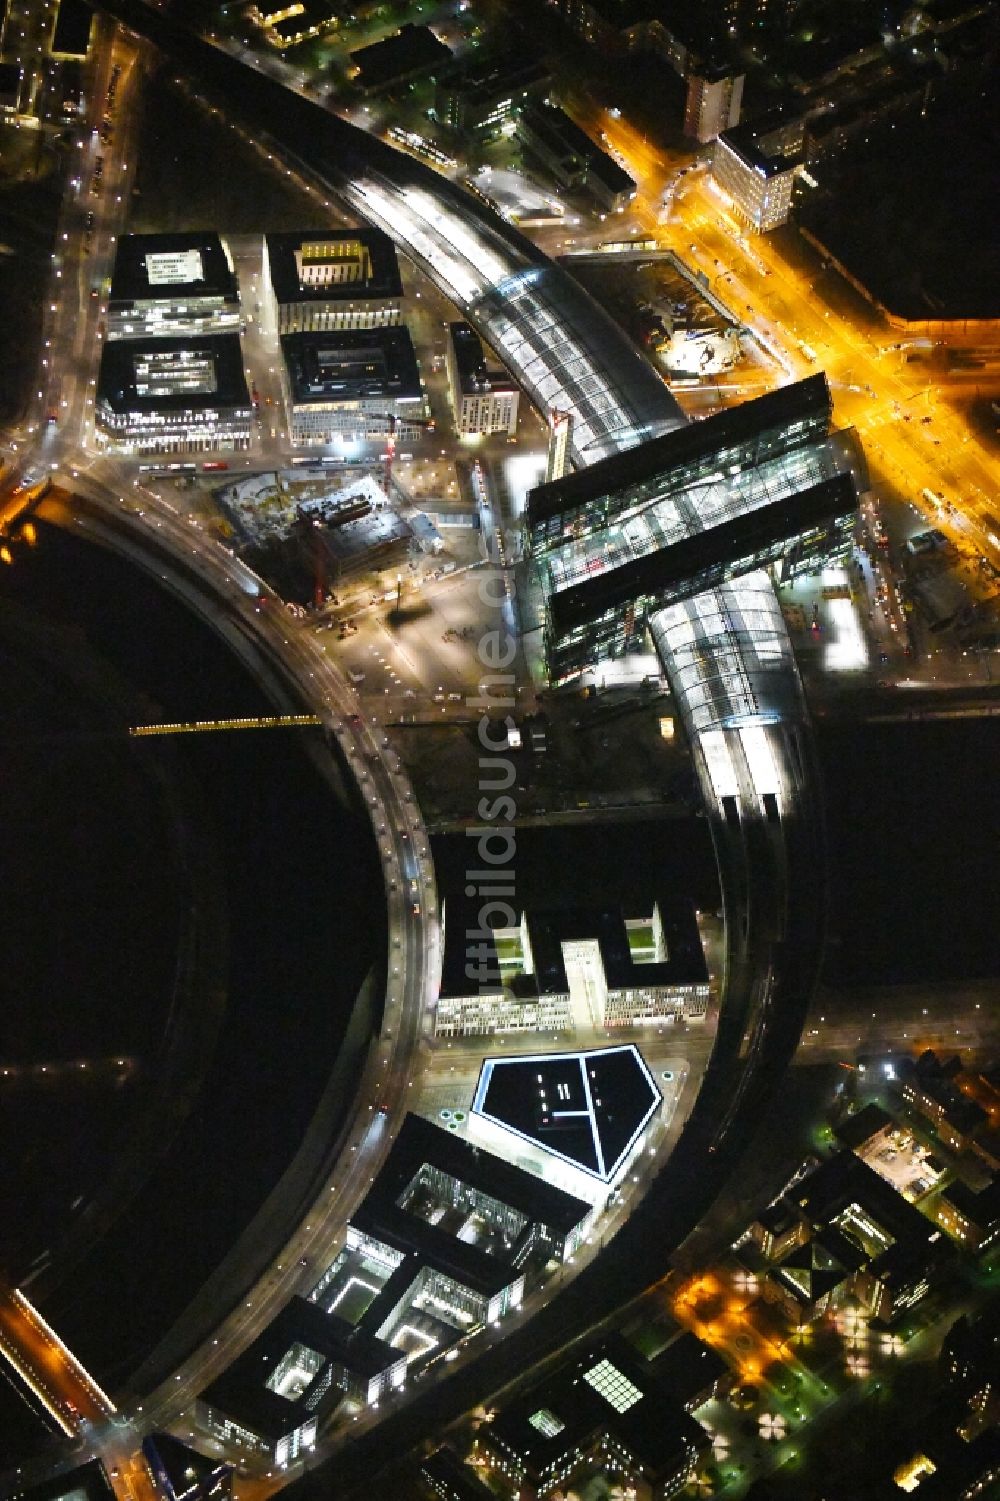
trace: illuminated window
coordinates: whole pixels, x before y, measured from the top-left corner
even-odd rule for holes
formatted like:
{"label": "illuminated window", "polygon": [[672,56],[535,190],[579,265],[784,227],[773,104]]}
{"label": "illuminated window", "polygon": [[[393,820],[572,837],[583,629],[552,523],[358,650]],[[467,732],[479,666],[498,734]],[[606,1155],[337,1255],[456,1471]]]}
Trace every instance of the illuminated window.
{"label": "illuminated window", "polygon": [[540,1409],[529,1417],[529,1423],[546,1438],[553,1438],[564,1430],[565,1425],[554,1413],[547,1409]]}
{"label": "illuminated window", "polygon": [[619,1413],[624,1413],[642,1398],[643,1393],[608,1360],[604,1359],[584,1374],[584,1378],[600,1396]]}

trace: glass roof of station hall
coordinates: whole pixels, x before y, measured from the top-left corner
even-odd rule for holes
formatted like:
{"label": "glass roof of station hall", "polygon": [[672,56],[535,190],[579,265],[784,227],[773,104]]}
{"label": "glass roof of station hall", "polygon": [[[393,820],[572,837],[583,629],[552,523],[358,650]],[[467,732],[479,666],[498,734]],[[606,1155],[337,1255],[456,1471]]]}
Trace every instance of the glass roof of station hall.
{"label": "glass roof of station hall", "polygon": [[[688,425],[672,396],[623,331],[563,269],[506,241],[506,226],[488,222],[473,200],[460,209],[447,183],[433,193],[382,173],[355,180],[347,194],[361,214],[405,245],[459,305],[543,413],[559,409],[573,416],[571,452],[580,467],[636,447],[645,441]],[[762,573],[669,607],[653,633],[681,710],[693,733],[754,719],[771,720],[797,708],[797,679],[787,633],[768,577]]]}
{"label": "glass roof of station hall", "polygon": [[568,542],[546,556],[545,563],[554,593],[666,548],[692,534],[796,494],[833,475],[835,468],[829,451],[820,445],[780,455],[736,476],[719,473],[700,478],[666,476],[663,490],[609,523],[604,528]]}

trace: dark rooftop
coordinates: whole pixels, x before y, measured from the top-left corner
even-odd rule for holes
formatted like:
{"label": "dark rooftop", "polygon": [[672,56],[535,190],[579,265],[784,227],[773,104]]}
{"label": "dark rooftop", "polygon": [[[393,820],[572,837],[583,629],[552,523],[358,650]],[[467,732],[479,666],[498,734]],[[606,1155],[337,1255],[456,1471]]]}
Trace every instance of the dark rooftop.
{"label": "dark rooftop", "polygon": [[569,1234],[590,1212],[589,1204],[414,1114],[407,1114],[387,1160],[352,1222],[357,1228],[405,1252],[413,1251],[464,1283],[491,1294],[508,1285],[514,1273],[507,1261],[464,1241],[403,1208],[399,1202],[423,1165],[428,1165],[519,1211],[530,1221]]}
{"label": "dark rooftop", "polygon": [[420,74],[427,73],[450,62],[452,58],[452,52],[429,27],[406,23],[399,31],[377,42],[352,52],[349,58],[361,70],[357,83],[366,91],[381,90]]}
{"label": "dark rooftop", "polygon": [[482,342],[471,326],[464,322],[451,322],[449,326],[449,335],[453,351],[460,390],[463,395],[485,394],[494,391],[516,391],[518,386],[504,369],[488,367]]}
{"label": "dark rooftop", "polygon": [[219,1459],[207,1457],[168,1433],[153,1433],[142,1441],[143,1453],[163,1494],[173,1501],[208,1501],[209,1497],[223,1498],[231,1493],[232,1466]]}
{"label": "dark rooftop", "polygon": [[635,180],[612,158],[561,108],[542,102],[532,102],[524,109],[519,128],[542,143],[543,147],[554,155],[562,154],[567,158],[577,158],[588,176],[598,176],[613,193],[635,191]]}
{"label": "dark rooftop", "polygon": [[[389,236],[374,227],[355,230],[320,230],[289,233],[270,233],[265,236],[271,286],[279,303],[345,301],[378,298],[399,298],[402,289],[395,248]],[[367,275],[357,280],[331,284],[304,284],[300,277],[295,253],[305,245],[348,244],[357,243],[367,255]]]}
{"label": "dark rooftop", "polygon": [[487,1058],[483,1063],[472,1107],[477,1113],[606,1183],[612,1179],[644,1126],[660,1106],[661,1095],[636,1046],[629,1044],[581,1052],[541,1054],[503,1059]]}
{"label": "dark rooftop", "polygon": [[707,1436],[658,1378],[654,1368],[637,1356],[621,1337],[613,1336],[500,1410],[494,1420],[478,1431],[488,1444],[494,1438],[524,1461],[531,1476],[537,1477],[557,1460],[590,1446],[605,1432],[616,1437],[647,1472],[648,1480],[675,1468],[690,1448],[707,1448]]}
{"label": "dark rooftop", "polygon": [[115,1501],[115,1492],[101,1462],[96,1459],[34,1485],[26,1485],[23,1490],[12,1493],[17,1501],[61,1501],[72,1496],[79,1501],[81,1496],[87,1501]]}
{"label": "dark rooftop", "polygon": [[860,1205],[895,1239],[926,1240],[934,1231],[933,1225],[853,1152],[841,1151],[821,1164],[786,1193],[816,1225],[828,1224],[853,1203]]}
{"label": "dark rooftop", "polygon": [[658,1380],[682,1406],[688,1409],[721,1380],[730,1374],[730,1367],[718,1351],[706,1344],[691,1332],[684,1332],[674,1339],[653,1359],[652,1368]]}
{"label": "dark rooftop", "polygon": [[842,1147],[855,1152],[880,1132],[894,1124],[893,1117],[875,1103],[869,1103],[860,1111],[850,1116],[834,1128],[834,1135]]}
{"label": "dark rooftop", "polygon": [[206,229],[176,233],[121,236],[117,245],[109,298],[110,305],[160,299],[173,301],[179,298],[216,295],[230,301],[238,300],[237,282],[218,233]]}
{"label": "dark rooftop", "polygon": [[[400,1352],[371,1334],[297,1295],[284,1307],[250,1346],[202,1393],[202,1401],[253,1428],[272,1443],[294,1430],[312,1413],[328,1413],[341,1393],[336,1384],[324,1387],[322,1381],[327,1363],[334,1360],[361,1374],[376,1374],[400,1361]],[[306,1384],[297,1389],[293,1386],[287,1396],[267,1386],[280,1363],[295,1344],[322,1358]]]}
{"label": "dark rooftop", "polygon": [[[508,983],[518,995],[560,994],[568,987],[561,942],[590,938],[598,941],[609,988],[673,986],[708,983],[708,972],[692,901],[657,893],[655,900],[660,913],[668,957],[665,962],[634,962],[631,952],[623,913],[620,908],[570,908],[553,911],[532,910],[526,914],[534,971]],[[441,994],[445,996],[469,996],[478,990],[499,990],[499,978],[479,987],[466,974],[467,953],[466,930],[478,927],[478,902],[457,892],[448,893]],[[487,937],[482,968],[490,978],[500,974],[494,943]]]}
{"label": "dark rooftop", "polygon": [[422,1460],[420,1467],[420,1475],[430,1483],[436,1494],[447,1496],[455,1501],[496,1501],[495,1493],[487,1487],[472,1468],[461,1461],[455,1451],[444,1445]]}
{"label": "dark rooftop", "polygon": [[91,30],[94,17],[93,9],[83,0],[60,0],[52,37],[52,54],[85,57],[89,50]]}
{"label": "dark rooftop", "polygon": [[[98,382],[98,398],[116,412],[194,410],[208,408],[249,408],[250,402],[243,365],[239,334],[106,341],[103,345]],[[203,374],[205,380],[195,379],[182,389],[166,389],[178,384],[165,372],[163,386],[158,386],[155,372],[151,379],[142,369],[146,361],[148,370],[166,372],[186,366]]]}
{"label": "dark rooftop", "polygon": [[353,329],[283,334],[280,341],[292,391],[293,401],[297,403],[363,400],[380,397],[387,399],[420,402],[422,394],[416,356],[408,329],[400,325],[378,329]]}
{"label": "dark rooftop", "polygon": [[470,52],[452,63],[436,76],[440,87],[456,93],[473,95],[482,93],[491,97],[539,86],[550,78],[549,71],[541,59],[522,49],[493,53]]}

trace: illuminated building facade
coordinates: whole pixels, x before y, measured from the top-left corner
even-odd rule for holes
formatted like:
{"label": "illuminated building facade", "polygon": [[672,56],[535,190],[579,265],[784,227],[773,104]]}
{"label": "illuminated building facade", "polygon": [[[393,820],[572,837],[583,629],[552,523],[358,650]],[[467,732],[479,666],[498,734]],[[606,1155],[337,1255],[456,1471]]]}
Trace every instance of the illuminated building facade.
{"label": "illuminated building facade", "polygon": [[696,916],[690,904],[675,900],[652,902],[652,915],[627,919],[617,910],[524,911],[517,926],[492,929],[492,940],[483,940],[483,960],[469,973],[466,930],[474,921],[474,908],[451,894],[445,905],[445,952],[441,990],[435,1012],[435,1034],[440,1037],[481,1036],[612,1028],[704,1018],[709,1000],[710,984]]}
{"label": "illuminated building facade", "polygon": [[672,629],[671,606],[773,564],[785,579],[848,550],[859,489],[864,487],[862,464],[848,434],[831,435],[832,398],[821,374],[654,439],[533,490],[528,497],[527,526],[544,602],[547,661],[552,681],[565,682],[604,661],[635,650],[649,624],[657,648],[672,653],[672,644],[657,639]]}
{"label": "illuminated building facade", "polygon": [[550,75],[540,60],[519,52],[477,58],[474,54],[440,72],[436,79],[434,112],[438,121],[460,134],[473,133],[487,137],[497,134],[512,122],[529,101],[543,93],[550,80]]}
{"label": "illuminated building facade", "polygon": [[475,331],[465,322],[450,323],[446,362],[456,428],[461,436],[486,435],[497,431],[512,435],[516,432],[519,395],[518,387],[505,370],[488,367],[482,343]]}
{"label": "illuminated building facade", "polygon": [[510,1484],[540,1501],[571,1486],[575,1480],[599,1471],[610,1481],[636,1488],[655,1501],[667,1501],[684,1489],[709,1446],[709,1437],[658,1378],[654,1368],[619,1337],[613,1337],[556,1371],[549,1379],[505,1404],[490,1421],[478,1427],[475,1451]]}
{"label": "illuminated building facade", "polygon": [[108,300],[107,329],[109,339],[145,339],[151,337],[173,337],[183,334],[217,334],[239,331],[241,317],[239,292],[229,249],[224,239],[212,231],[185,233],[124,236],[118,240]]}
{"label": "illuminated building facade", "polygon": [[731,199],[739,216],[755,231],[765,233],[787,222],[792,202],[794,182],[802,164],[805,130],[804,121],[792,121],[761,128],[749,124],[722,131],[715,142],[711,171],[712,179]]}
{"label": "illuminated building facade", "polygon": [[383,438],[394,421],[398,436],[408,435],[406,417],[423,418],[425,407],[415,352],[407,328],[398,326],[367,329],[332,329],[326,332],[301,332],[282,335],[283,382],[292,441],[297,444],[326,444],[337,439]]}
{"label": "illuminated building facade", "polygon": [[278,330],[280,334],[338,329],[383,328],[399,324],[402,288],[394,246],[388,236],[374,228],[359,230],[267,234],[264,240],[264,279],[270,286]]}
{"label": "illuminated building facade", "polygon": [[103,346],[95,406],[95,425],[99,442],[118,452],[136,454],[239,451],[249,447],[252,410],[243,367],[238,333],[176,338],[107,341]]}

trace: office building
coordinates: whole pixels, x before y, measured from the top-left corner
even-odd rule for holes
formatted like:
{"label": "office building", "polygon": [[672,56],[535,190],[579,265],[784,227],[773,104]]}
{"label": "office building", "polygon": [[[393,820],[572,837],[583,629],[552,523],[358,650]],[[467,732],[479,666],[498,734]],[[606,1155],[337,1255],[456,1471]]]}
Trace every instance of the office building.
{"label": "office building", "polygon": [[506,1155],[528,1149],[535,1170],[577,1197],[600,1205],[624,1177],[662,1106],[661,1093],[639,1050],[633,1044],[571,1052],[485,1058],[471,1106],[470,1134],[490,1150]]}
{"label": "office building", "polygon": [[475,331],[465,322],[452,322],[449,327],[446,363],[456,428],[461,436],[485,435],[502,432],[512,435],[516,432],[519,395],[518,386],[504,369],[488,367],[482,343]]}
{"label": "office building", "polygon": [[249,1347],[202,1393],[198,1401],[199,1416],[205,1427],[228,1445],[238,1444],[284,1468],[314,1448],[319,1424],[345,1397],[367,1402],[386,1385],[402,1385],[406,1364],[404,1354],[306,1299],[294,1296]]}
{"label": "office building", "polygon": [[419,1474],[428,1494],[442,1501],[496,1501],[495,1493],[480,1480],[474,1469],[461,1461],[455,1451],[447,1445],[436,1450],[421,1461]]}
{"label": "office building", "polygon": [[709,1401],[726,1396],[735,1383],[734,1373],[720,1353],[689,1331],[677,1335],[652,1361],[652,1369],[659,1383],[684,1410],[692,1415]]}
{"label": "office building", "polygon": [[107,331],[109,339],[142,339],[192,334],[218,334],[240,330],[240,295],[229,249],[222,237],[208,230],[183,233],[121,236],[117,244],[108,300]]}
{"label": "office building", "polygon": [[542,62],[525,51],[509,51],[502,54],[481,56],[474,54],[450,65],[436,75],[434,113],[439,122],[459,134],[473,134],[488,138],[499,133],[513,122],[529,101],[543,95],[551,76]]}
{"label": "office building", "polygon": [[208,1458],[170,1434],[157,1432],[146,1437],[142,1443],[143,1456],[154,1478],[159,1494],[169,1501],[231,1501],[233,1494],[233,1466],[214,1458]]}
{"label": "office building", "polygon": [[636,195],[636,184],[624,169],[596,144],[563,110],[543,102],[528,103],[517,121],[516,132],[522,144],[547,170],[559,186],[568,191],[585,192],[608,212],[622,212]]}
{"label": "office building", "polygon": [[[387,1161],[349,1225],[344,1248],[324,1272],[309,1298],[318,1316],[332,1325],[340,1342],[334,1379],[340,1390],[357,1406],[375,1402],[388,1386],[402,1384],[411,1365],[423,1365],[520,1307],[528,1283],[551,1261],[563,1262],[573,1254],[593,1221],[592,1205],[472,1144],[451,1131],[414,1115],[406,1116]],[[319,1350],[318,1337],[307,1342]]]}
{"label": "office building", "polygon": [[264,242],[264,280],[271,288],[278,332],[285,333],[384,327],[399,324],[402,289],[395,249],[388,236],[374,229],[266,234]]}
{"label": "office building", "polygon": [[739,217],[755,231],[765,233],[785,223],[791,208],[794,182],[802,164],[805,133],[804,121],[799,120],[759,125],[746,124],[722,131],[715,142],[711,170],[712,181],[730,198]]}
{"label": "office building", "polygon": [[663,1501],[680,1493],[691,1479],[699,1459],[710,1448],[708,1435],[658,1379],[654,1367],[643,1360],[617,1335],[597,1345],[524,1394],[507,1403],[477,1431],[475,1451],[525,1496],[544,1499],[597,1471],[611,1482],[629,1485],[651,1501]]}
{"label": "office building", "polygon": [[396,33],[350,53],[350,60],[357,70],[353,80],[363,92],[373,94],[387,91],[414,80],[432,75],[446,67],[454,55],[429,26],[405,23]]}
{"label": "office building", "polygon": [[[32,1482],[26,1478],[20,1479],[8,1492],[16,1497],[18,1501],[116,1501],[115,1489],[101,1461],[95,1458],[72,1469],[64,1469],[48,1478]],[[57,1467],[47,1464],[46,1469],[50,1470]]]}
{"label": "office building", "polygon": [[545,619],[545,642],[550,678],[561,683],[642,647],[648,619],[665,605],[694,596],[759,568],[773,566],[785,580],[849,552],[858,491],[866,487],[863,460],[850,433],[831,434],[832,403],[824,376],[818,375],[667,433],[534,489],[528,496],[526,523]]}
{"label": "office building", "polygon": [[721,64],[714,66],[700,66],[686,75],[687,88],[683,128],[685,135],[702,143],[713,141],[723,132],[731,129],[739,124],[745,75],[734,71],[731,65]]}
{"label": "office building", "polygon": [[190,453],[245,450],[249,445],[252,410],[242,362],[239,334],[108,341],[103,345],[95,404],[95,424],[99,442],[118,452],[131,454]]}
{"label": "office building", "polygon": [[620,909],[575,909],[522,912],[516,926],[492,929],[492,938],[477,939],[484,957],[469,975],[467,931],[478,926],[475,903],[456,893],[447,895],[444,926],[445,946],[441,988],[435,1014],[435,1034],[441,1037],[583,1030],[702,1019],[706,1012],[711,987],[693,904],[672,897],[653,900],[645,916],[625,918]]}
{"label": "office building", "polygon": [[[883,1324],[892,1324],[927,1295],[948,1258],[947,1241],[931,1222],[853,1152],[843,1150],[788,1187],[778,1202],[780,1246],[771,1243],[772,1263],[763,1278],[763,1296],[781,1305],[786,1315],[799,1324],[808,1323],[831,1307],[852,1299]],[[762,1243],[751,1227],[751,1239]]]}
{"label": "office building", "polygon": [[425,406],[415,353],[407,328],[397,326],[377,329],[332,329],[328,331],[282,334],[280,341],[283,365],[283,384],[292,441],[298,445],[322,445],[334,442],[384,438],[392,429],[400,438],[419,432],[419,427],[407,428],[407,418],[423,421]]}

